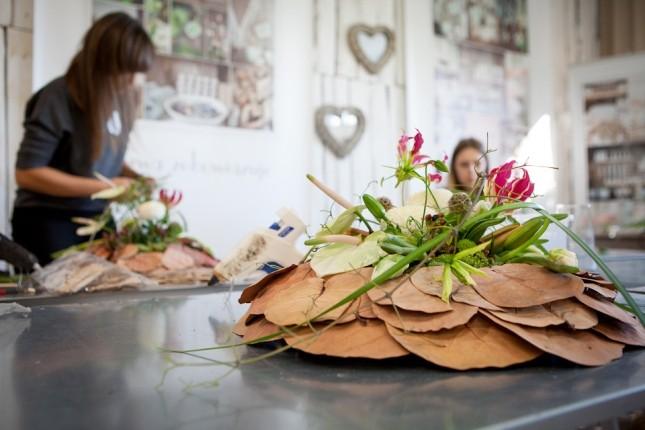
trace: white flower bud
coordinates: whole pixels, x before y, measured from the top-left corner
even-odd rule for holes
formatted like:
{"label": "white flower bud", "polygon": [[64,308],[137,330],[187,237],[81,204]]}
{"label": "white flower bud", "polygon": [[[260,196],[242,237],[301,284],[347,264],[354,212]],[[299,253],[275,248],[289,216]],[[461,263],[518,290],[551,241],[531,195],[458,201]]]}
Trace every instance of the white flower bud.
{"label": "white flower bud", "polygon": [[166,214],[166,206],[162,203],[158,201],[151,200],[140,204],[137,208],[137,212],[139,216],[144,220],[151,221],[157,221],[162,219]]}
{"label": "white flower bud", "polygon": [[578,261],[577,257],[575,253],[569,250],[561,248],[556,248],[549,251],[548,258],[557,264],[574,267],[578,267]]}

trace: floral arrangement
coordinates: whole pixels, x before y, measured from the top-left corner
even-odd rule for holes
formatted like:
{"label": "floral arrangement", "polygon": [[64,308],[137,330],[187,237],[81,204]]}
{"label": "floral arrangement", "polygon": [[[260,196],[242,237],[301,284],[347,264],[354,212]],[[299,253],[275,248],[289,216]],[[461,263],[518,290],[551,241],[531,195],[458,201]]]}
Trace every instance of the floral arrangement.
{"label": "floral arrangement", "polygon": [[[424,141],[419,130],[412,136],[402,135],[397,144],[398,163],[392,176],[398,186],[408,181],[421,181],[424,190],[407,198],[401,206],[395,207],[389,198],[363,194],[358,205],[350,202],[313,177],[308,179],[344,209],[305,243],[312,247],[302,263],[280,270],[244,290],[239,302],[252,304],[233,330],[249,345],[282,339],[286,345],[276,351],[294,348],[313,354],[341,357],[389,358],[413,354],[438,365],[459,370],[489,367],[504,367],[532,360],[543,354],[551,354],[582,365],[602,365],[621,356],[624,345],[645,346],[645,317],[625,288],[594,251],[561,222],[567,215],[552,214],[530,201],[535,187],[525,166],[512,161],[491,169],[489,173],[481,172],[471,194],[432,188],[448,170],[445,159],[433,159],[421,153]],[[594,259],[610,280],[594,274],[579,272],[576,255],[565,249],[550,249],[543,236],[550,224],[561,228]],[[533,209],[537,216],[520,223],[513,215],[517,209]],[[619,292],[628,306],[613,302]]]}
{"label": "floral arrangement", "polygon": [[185,236],[185,223],[176,209],[184,197],[180,191],[157,189],[155,182],[143,178],[135,180],[127,187],[117,186],[107,178],[100,178],[110,184],[110,188],[93,195],[93,199],[110,199],[109,203],[101,214],[95,218],[73,218],[73,221],[81,225],[77,230],[77,235],[90,237],[88,241],[80,245],[58,252],[58,257],[74,251],[85,250],[163,283],[203,282],[210,280],[213,275],[213,269],[217,262],[208,248],[195,239]]}

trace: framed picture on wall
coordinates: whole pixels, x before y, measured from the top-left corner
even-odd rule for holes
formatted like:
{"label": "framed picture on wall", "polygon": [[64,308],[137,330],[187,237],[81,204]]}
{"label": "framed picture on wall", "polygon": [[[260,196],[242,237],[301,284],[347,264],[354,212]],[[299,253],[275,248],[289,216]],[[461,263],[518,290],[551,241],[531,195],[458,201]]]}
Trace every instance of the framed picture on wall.
{"label": "framed picture on wall", "polygon": [[433,5],[434,32],[436,36],[434,78],[435,95],[434,100],[434,140],[444,147],[452,148],[463,138],[475,138],[483,142],[488,136],[491,146],[498,150],[490,156],[493,163],[502,162],[513,153],[528,132],[528,102],[529,84],[527,26],[528,28],[526,0],[434,0]]}
{"label": "framed picture on wall", "polygon": [[223,126],[251,129],[273,129],[272,105],[273,99],[273,0],[94,0],[94,18],[116,11],[123,11],[140,20],[148,32],[157,50],[158,57],[153,69],[149,72],[144,95],[144,118],[163,121],[171,120],[204,125]]}

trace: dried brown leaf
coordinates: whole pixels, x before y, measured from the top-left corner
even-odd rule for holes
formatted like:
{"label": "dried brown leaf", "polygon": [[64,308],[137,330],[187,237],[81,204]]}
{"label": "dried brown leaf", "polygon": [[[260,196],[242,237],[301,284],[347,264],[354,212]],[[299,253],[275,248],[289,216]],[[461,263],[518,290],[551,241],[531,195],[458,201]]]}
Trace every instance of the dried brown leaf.
{"label": "dried brown leaf", "polygon": [[188,255],[183,252],[180,245],[169,245],[166,249],[162,257],[162,263],[164,267],[170,270],[180,270],[189,268],[194,267],[194,260]]}
{"label": "dried brown leaf", "polygon": [[377,317],[373,310],[373,306],[375,306],[367,294],[363,294],[359,299],[358,311],[359,317],[367,319],[373,319]]}
{"label": "dried brown leaf", "polygon": [[462,285],[451,297],[453,301],[467,304],[489,310],[502,311],[503,309],[491,303],[485,299],[480,295],[470,286],[466,285]]}
{"label": "dried brown leaf", "polygon": [[144,253],[139,253],[125,260],[119,260],[117,264],[125,267],[135,272],[142,273],[147,273],[162,267],[162,260],[163,254],[158,252],[146,252]]}
{"label": "dried brown leaf", "polygon": [[580,272],[575,274],[580,278],[586,283],[591,283],[610,289],[616,289],[612,282],[605,279],[600,275],[596,273],[588,272]]}
{"label": "dried brown leaf", "polygon": [[484,269],[483,270],[488,276],[474,276],[477,283],[474,287],[477,292],[490,302],[498,306],[512,308],[518,308],[534,306],[571,297],[582,291],[584,285],[581,279],[572,275],[552,272],[542,267],[526,264],[508,264]]}
{"label": "dried brown leaf", "polygon": [[565,321],[561,318],[553,314],[542,305],[538,305],[524,308],[507,308],[502,311],[489,311],[494,315],[503,320],[509,322],[534,327],[546,327],[546,326],[563,324]]}
{"label": "dried brown leaf", "polygon": [[[442,280],[442,276],[443,268],[440,266],[430,266],[419,269],[411,275],[410,279],[413,285],[423,293],[440,297],[442,296],[442,291],[443,287]],[[452,294],[454,294],[460,290],[463,285],[455,278],[453,276]]]}
{"label": "dried brown leaf", "polygon": [[237,322],[232,329],[233,333],[239,336],[243,336],[245,334],[247,327],[247,321],[251,315],[250,313],[250,309],[247,309],[247,310],[244,314]]}
{"label": "dried brown leaf", "polygon": [[404,330],[415,332],[421,332],[436,331],[453,328],[467,323],[477,312],[477,308],[472,306],[460,303],[453,303],[451,311],[429,314],[422,312],[409,311],[402,309],[396,309],[391,305],[374,305],[373,310],[377,317],[392,326]]}
{"label": "dried brown leaf", "polygon": [[[369,281],[372,273],[373,268],[364,268],[353,272],[348,272],[331,276],[324,282],[323,292],[320,297],[316,299],[314,307],[307,317],[312,318],[334,305],[349,295]],[[333,310],[320,317],[317,321],[334,320],[341,318],[340,322],[348,322],[354,320],[359,312],[360,298],[347,305],[344,305]]]}
{"label": "dried brown leaf", "polygon": [[588,294],[580,293],[575,297],[581,302],[587,306],[601,313],[623,322],[630,324],[635,321],[635,317],[631,314],[621,308],[611,301],[608,300],[601,297],[593,297]]}
{"label": "dried brown leaf", "polygon": [[565,299],[553,302],[547,305],[551,312],[561,318],[573,329],[582,330],[588,329],[593,327],[599,322],[595,312],[579,302],[573,299]]}
{"label": "dried brown leaf", "polygon": [[523,340],[491,323],[478,315],[465,325],[449,330],[443,330],[438,332],[420,333],[405,332],[395,327],[388,325],[388,331],[401,345],[411,352],[435,364],[452,369],[463,370],[479,368],[494,367],[500,368],[532,360],[540,355],[541,351]]}
{"label": "dried brown leaf", "polygon": [[588,331],[575,331],[562,327],[549,327],[539,328],[522,326],[501,320],[488,311],[482,310],[481,313],[497,324],[509,330],[541,350],[578,364],[589,366],[597,366],[606,364],[622,356],[623,344],[606,340]]}
{"label": "dried brown leaf", "polygon": [[[267,303],[263,313],[267,320],[280,326],[284,326],[300,324],[306,321],[312,310],[315,306],[315,300],[323,293],[323,279],[311,277],[289,285],[286,289],[280,291],[273,295]],[[257,298],[253,303],[252,308],[257,302]],[[254,313],[252,309],[250,313]]]}
{"label": "dried brown leaf", "polygon": [[[243,335],[243,340],[246,342],[253,341],[277,332],[279,331],[279,327],[264,318],[260,318],[255,321],[251,322],[246,328],[245,332]],[[271,341],[281,339],[282,335],[274,337]]]}
{"label": "dried brown leaf", "polygon": [[249,303],[264,289],[266,285],[275,282],[284,277],[299,266],[295,265],[292,265],[285,268],[270,273],[265,276],[260,280],[254,284],[244,289],[239,299],[239,303]]}
{"label": "dried brown leaf", "polygon": [[278,293],[288,288],[292,285],[306,279],[315,278],[315,272],[310,268],[308,264],[297,266],[295,270],[291,271],[284,276],[278,277],[272,282],[265,284],[262,289],[258,292],[256,297],[253,299],[251,307],[251,313],[261,315],[263,314],[268,302]]}
{"label": "dried brown leaf", "polygon": [[126,244],[116,249],[111,258],[114,262],[120,260],[124,260],[132,257],[138,254],[139,250],[137,245],[133,244]]}
{"label": "dried brown leaf", "polygon": [[627,323],[607,318],[602,320],[601,322],[594,327],[594,330],[602,334],[612,340],[630,345],[639,346],[645,346],[645,329],[639,321],[635,321],[632,323]]}
{"label": "dried brown leaf", "polygon": [[430,313],[447,312],[453,308],[450,304],[442,301],[439,297],[423,293],[413,285],[409,278],[405,277],[399,277],[389,281],[368,291],[369,298],[375,303],[382,305],[390,305],[394,302],[398,307],[406,310]]}
{"label": "dried brown leaf", "polygon": [[600,295],[608,299],[613,301],[617,295],[617,291],[614,289],[610,289],[593,283],[585,282],[584,286],[585,288],[591,290]]}
{"label": "dried brown leaf", "polygon": [[346,324],[332,326],[325,330],[323,324],[316,324],[317,332],[313,332],[310,328],[306,327],[297,330],[294,336],[284,337],[288,344],[295,348],[311,354],[324,355],[346,358],[353,357],[380,359],[405,356],[409,354],[407,350],[402,347],[388,334],[384,323],[377,319],[361,320],[356,320]]}

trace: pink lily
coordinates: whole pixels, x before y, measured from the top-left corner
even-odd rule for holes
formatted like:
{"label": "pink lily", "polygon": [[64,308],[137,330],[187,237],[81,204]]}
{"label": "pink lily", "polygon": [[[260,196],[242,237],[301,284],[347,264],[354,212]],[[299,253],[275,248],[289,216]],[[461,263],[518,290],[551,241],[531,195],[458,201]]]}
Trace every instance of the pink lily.
{"label": "pink lily", "polygon": [[515,159],[510,161],[492,169],[489,174],[488,179],[488,195],[497,195],[502,188],[506,185],[512,174],[513,167],[515,163]]}
{"label": "pink lily", "polygon": [[498,198],[498,202],[500,202],[500,197],[516,200],[524,201],[532,195],[534,188],[534,183],[531,182],[527,171],[522,167],[522,178],[516,178],[509,182],[499,193]]}
{"label": "pink lily", "polygon": [[181,191],[175,191],[177,190],[169,191],[171,190],[161,189],[159,195],[159,200],[168,208],[176,206],[182,201],[183,195]]}
{"label": "pink lily", "polygon": [[[514,159],[491,170],[489,174],[486,192],[488,196],[496,198],[496,203],[499,204],[506,200],[515,200],[524,201],[532,195],[534,189],[534,185],[531,181],[528,173],[524,167],[514,167],[515,163]],[[522,176],[517,178],[512,179],[513,170],[518,168],[522,171]]]}
{"label": "pink lily", "polygon": [[[446,155],[443,160],[431,160],[429,156],[420,153],[424,142],[423,134],[416,128],[416,133],[413,137],[403,134],[398,141],[397,149],[398,159],[398,165],[396,168],[395,176],[397,179],[397,185],[404,181],[416,178],[426,180],[423,176],[416,172],[416,170],[431,165],[438,171],[428,175],[428,180],[432,182],[441,182],[441,176],[439,171],[448,171],[444,164],[447,159]],[[413,141],[411,149],[408,146],[408,142]]]}

